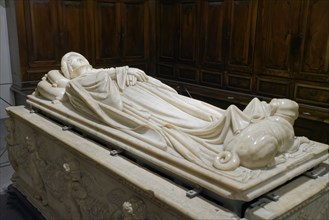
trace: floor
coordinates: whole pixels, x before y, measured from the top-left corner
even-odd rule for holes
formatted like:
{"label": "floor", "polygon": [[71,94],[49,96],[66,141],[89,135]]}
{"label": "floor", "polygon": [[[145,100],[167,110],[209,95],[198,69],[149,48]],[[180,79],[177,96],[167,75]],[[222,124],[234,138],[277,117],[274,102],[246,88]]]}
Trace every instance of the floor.
{"label": "floor", "polygon": [[23,195],[18,192],[11,184],[12,183],[10,179],[14,171],[9,162],[8,157],[8,152],[6,146],[6,135],[5,119],[0,119],[0,180],[0,220],[27,220],[31,219],[35,220],[44,219],[30,203],[25,199]]}

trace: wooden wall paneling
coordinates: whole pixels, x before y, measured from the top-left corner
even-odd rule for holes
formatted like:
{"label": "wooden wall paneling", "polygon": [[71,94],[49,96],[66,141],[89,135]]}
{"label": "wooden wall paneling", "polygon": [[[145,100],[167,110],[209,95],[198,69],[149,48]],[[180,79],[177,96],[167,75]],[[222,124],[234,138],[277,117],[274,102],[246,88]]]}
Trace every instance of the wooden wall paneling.
{"label": "wooden wall paneling", "polygon": [[304,6],[303,15],[303,24],[301,29],[299,35],[302,39],[300,51],[300,59],[298,63],[298,69],[295,69],[297,73],[295,77],[299,79],[314,81],[320,81],[318,82],[328,81],[329,73],[329,24],[329,1],[325,0],[308,0]]}
{"label": "wooden wall paneling", "polygon": [[105,64],[120,63],[122,43],[121,39],[122,35],[121,30],[120,11],[120,7],[117,1],[103,1],[97,0],[94,7],[95,15],[94,13],[95,35],[95,66],[104,66]]}
{"label": "wooden wall paneling", "polygon": [[200,82],[201,84],[210,86],[218,88],[223,88],[224,80],[224,72],[220,71],[221,70],[216,71],[206,70],[201,70],[200,73]]}
{"label": "wooden wall paneling", "polygon": [[59,8],[59,17],[58,22],[60,25],[60,35],[61,47],[60,56],[68,52],[73,51],[80,53],[82,53],[89,61],[91,57],[90,46],[91,39],[90,27],[87,11],[87,2],[83,0],[77,1],[65,0],[61,2],[57,1],[62,5]]}
{"label": "wooden wall paneling", "polygon": [[281,78],[276,78],[264,76],[260,76],[256,78],[256,91],[257,95],[260,95],[275,98],[288,98],[291,96],[290,93],[291,80],[289,80]]}
{"label": "wooden wall paneling", "polygon": [[[88,37],[86,36],[88,24],[86,20],[86,10],[85,1],[63,1],[49,0],[45,1],[33,0],[28,0],[24,1],[15,1],[15,5],[8,5],[13,8],[8,11],[16,10],[16,25],[17,31],[18,42],[11,42],[11,48],[15,47],[14,44],[19,44],[19,51],[12,51],[12,53],[19,53],[20,64],[19,74],[13,73],[16,82],[25,81],[39,81],[45,73],[52,69],[59,68],[62,55],[66,52],[72,50],[85,53],[87,49]],[[18,87],[30,86],[34,83],[26,83]],[[15,15],[8,15],[10,17]]]}
{"label": "wooden wall paneling", "polygon": [[202,11],[201,16],[201,20],[200,55],[200,64],[203,66],[215,68],[224,68],[225,62],[225,49],[226,45],[225,40],[225,30],[227,29],[225,19],[226,4],[225,4],[224,0],[220,1],[203,1],[201,7]]}
{"label": "wooden wall paneling", "polygon": [[190,82],[198,83],[199,78],[199,74],[197,69],[193,67],[186,66],[180,65],[178,65],[177,68],[177,78],[180,80]]}
{"label": "wooden wall paneling", "polygon": [[324,143],[329,144],[329,125],[328,123],[316,122],[299,117],[295,122],[294,127],[295,135],[298,136],[305,136],[312,140],[316,140],[321,142]]}
{"label": "wooden wall paneling", "polygon": [[291,54],[296,54],[299,44],[298,30],[300,15],[300,6],[299,1],[282,0],[278,1],[274,0],[262,0],[258,13],[260,13],[259,19],[262,21],[258,23],[260,25],[261,32],[256,33],[261,35],[261,38],[257,38],[261,41],[255,49],[259,50],[257,59],[260,60],[256,62],[255,71],[259,74],[265,74],[273,76],[291,77],[291,70],[292,64],[291,59],[296,59]]}
{"label": "wooden wall paneling", "polygon": [[257,16],[257,12],[258,0],[251,0],[247,1],[243,0],[235,0],[229,2],[228,7],[229,5],[228,22],[229,26],[228,33],[228,42],[229,47],[228,49],[227,68],[252,73],[253,57],[253,53],[255,42],[256,20]]}
{"label": "wooden wall paneling", "polygon": [[253,80],[251,75],[249,74],[245,74],[240,72],[236,72],[236,71],[233,72],[229,71],[231,72],[226,72],[226,88],[230,90],[237,91],[242,91],[251,93],[252,91],[252,84]]}
{"label": "wooden wall paneling", "polygon": [[147,1],[125,1],[121,4],[122,10],[121,8],[122,20],[122,30],[121,32],[123,44],[122,45],[122,58],[124,63],[132,60],[136,61],[137,60],[143,60],[149,57],[148,45],[149,39],[148,35],[149,31],[149,27],[148,16],[149,18],[147,7]]}
{"label": "wooden wall paneling", "polygon": [[199,28],[198,30],[199,24],[198,25],[199,18],[199,12],[198,1],[181,1],[178,7],[179,14],[178,23],[179,27],[178,29],[179,33],[178,34],[179,38],[178,45],[178,62],[190,63],[191,64],[196,64],[198,45],[198,38],[197,34],[199,33]]}
{"label": "wooden wall paneling", "polygon": [[[199,1],[191,0],[173,1],[163,0],[158,2],[158,14],[157,21],[158,19],[157,40],[158,38],[157,48],[158,66],[157,64],[158,75],[161,77],[198,82],[199,76],[197,68],[198,54],[199,15]],[[172,71],[171,75],[169,72],[170,68]]]}
{"label": "wooden wall paneling", "polygon": [[174,65],[171,63],[168,64],[164,63],[159,63],[157,67],[158,71],[157,74],[160,78],[161,77],[169,79],[176,79],[176,74],[175,65]]}
{"label": "wooden wall paneling", "polygon": [[26,35],[25,13],[24,1],[7,1],[6,4],[7,26],[8,28],[10,56],[13,84],[18,87],[23,87],[21,82],[27,80],[27,75],[25,74],[27,67],[28,60],[27,47],[28,47]]}
{"label": "wooden wall paneling", "polygon": [[122,65],[137,66],[141,67],[144,71],[148,72],[149,64],[149,35],[149,28],[150,24],[149,19],[148,1],[141,0],[139,1],[129,1],[99,0],[95,2],[95,38],[96,66],[115,66]]}
{"label": "wooden wall paneling", "polygon": [[158,1],[153,0],[149,0],[147,6],[148,11],[149,15],[148,24],[149,22],[149,31],[148,35],[149,41],[149,57],[148,59],[150,67],[149,65],[148,75],[155,76],[156,74],[156,67],[157,53],[156,49],[157,37],[157,5]]}
{"label": "wooden wall paneling", "polygon": [[164,1],[160,1],[158,8],[158,12],[159,18],[158,16],[157,34],[158,32],[157,38],[158,44],[157,42],[157,47],[158,52],[157,56],[159,57],[159,62],[166,61],[174,62],[176,58],[176,52],[178,35],[177,16],[178,16],[177,11],[177,4],[172,1],[168,2]]}
{"label": "wooden wall paneling", "polygon": [[48,1],[31,0],[27,1],[24,1],[25,5],[25,19],[27,30],[26,28],[28,51],[28,67],[32,68],[35,67],[40,67],[42,66],[47,67],[52,66],[58,62],[60,43],[60,38],[61,34],[58,21],[58,6],[55,1]]}
{"label": "wooden wall paneling", "polygon": [[[327,86],[323,86],[323,84],[315,83],[317,84],[313,83],[312,84],[307,81],[302,82],[298,81],[295,85],[294,99],[298,102],[303,103],[319,106],[325,107],[329,108],[329,87]],[[328,117],[329,119],[329,114]]]}
{"label": "wooden wall paneling", "polygon": [[[296,100],[301,106],[302,127],[309,128],[319,122],[321,126],[329,124],[329,75],[328,71],[329,59],[329,0],[206,0],[202,1],[192,0],[59,0],[18,0],[7,2],[7,15],[14,85],[12,89],[22,94],[32,91],[35,85],[29,81],[37,82],[48,70],[60,68],[60,60],[64,53],[71,50],[77,51],[85,55],[94,67],[104,67],[126,65],[133,66],[143,69],[149,74],[153,75],[149,70],[157,69],[157,76],[166,79],[182,91],[186,88],[196,96],[217,103],[232,103],[243,107],[252,97],[257,96],[265,100],[275,97],[284,97]],[[321,133],[318,140],[325,140],[327,134]]]}

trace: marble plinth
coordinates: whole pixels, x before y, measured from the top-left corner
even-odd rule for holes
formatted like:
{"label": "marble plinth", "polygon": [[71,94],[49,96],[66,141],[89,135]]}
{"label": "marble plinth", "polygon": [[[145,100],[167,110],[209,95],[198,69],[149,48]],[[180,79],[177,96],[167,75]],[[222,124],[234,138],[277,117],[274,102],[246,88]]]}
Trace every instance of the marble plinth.
{"label": "marble plinth", "polygon": [[31,203],[48,219],[126,219],[130,216],[135,219],[237,219],[237,216],[221,207],[199,198],[189,199],[186,195],[186,190],[161,177],[154,174],[133,162],[119,155],[111,156],[110,151],[102,146],[83,137],[71,131],[66,131],[60,126],[39,115],[30,113],[23,107],[15,107],[8,110],[10,117],[10,135],[14,136],[15,143],[8,143],[8,149],[10,153],[10,160],[15,170],[12,180],[15,187],[24,194]]}
{"label": "marble plinth", "polygon": [[[29,201],[48,219],[193,219],[238,219],[242,218],[253,219],[263,219],[307,217],[316,217],[320,219],[327,219],[328,211],[325,205],[328,201],[329,182],[328,161],[323,159],[327,152],[311,158],[308,160],[316,160],[311,164],[302,162],[299,156],[294,159],[300,163],[280,168],[291,169],[283,175],[277,173],[275,177],[279,179],[283,176],[293,180],[277,186],[278,182],[273,177],[269,178],[265,171],[258,171],[256,178],[260,178],[264,181],[258,185],[264,193],[276,188],[272,192],[279,197],[276,202],[265,198],[263,194],[251,201],[242,213],[235,213],[223,207],[229,205],[207,199],[207,197],[197,196],[193,198],[186,196],[189,189],[137,163],[111,151],[104,146],[83,136],[84,134],[65,129],[61,125],[37,113],[32,113],[24,107],[9,107],[7,110],[11,118],[7,121],[8,133],[8,144],[9,158],[15,171],[12,180],[15,187],[26,196]],[[313,179],[305,176],[294,176],[301,172],[301,168],[314,166],[325,169]],[[311,147],[313,154],[317,146],[321,149],[327,146],[312,141]],[[247,195],[256,193],[248,191],[242,194]],[[269,190],[264,190],[264,185],[268,185]],[[310,147],[304,146],[306,152]],[[221,188],[220,181],[216,187]],[[316,213],[313,208],[317,207]],[[207,181],[212,179],[202,179]],[[257,188],[257,184],[253,189]]]}
{"label": "marble plinth", "polygon": [[328,152],[329,146],[324,144],[318,143],[313,141],[302,144],[298,151],[294,153],[285,155],[281,159],[286,161],[272,168],[256,169],[249,169],[244,167],[240,167],[233,171],[210,171],[181,158],[175,157],[135,138],[128,136],[120,131],[107,126],[87,119],[76,113],[69,105],[65,105],[65,103],[48,101],[34,96],[28,96],[28,102],[33,108],[37,109],[47,115],[55,118],[65,124],[72,126],[93,138],[99,139],[107,145],[123,150],[138,158],[170,175],[189,181],[222,198],[243,201],[250,201],[262,195],[279,186],[310,169],[328,158]]}

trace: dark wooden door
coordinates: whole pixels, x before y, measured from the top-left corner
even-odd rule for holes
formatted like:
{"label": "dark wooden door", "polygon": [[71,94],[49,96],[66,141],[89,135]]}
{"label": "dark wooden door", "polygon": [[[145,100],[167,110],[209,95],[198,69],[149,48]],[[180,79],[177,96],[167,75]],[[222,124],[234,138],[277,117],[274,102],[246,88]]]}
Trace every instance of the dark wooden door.
{"label": "dark wooden door", "polygon": [[177,19],[178,21],[177,4],[173,1],[161,1],[159,5],[157,10],[158,14],[157,33],[158,31],[157,37],[158,45],[157,43],[158,49],[158,56],[160,62],[174,62],[176,58],[177,38],[178,34]]}
{"label": "dark wooden door", "polygon": [[156,27],[157,33],[157,56],[158,58],[157,73],[160,77],[171,78],[176,78],[175,68],[175,64],[177,55],[178,37],[178,14],[177,5],[175,1],[159,1],[157,9],[157,23]]}
{"label": "dark wooden door", "polygon": [[199,13],[199,1],[191,0],[170,1],[166,0],[160,0],[158,6],[158,23],[159,27],[157,27],[158,37],[158,44],[157,53],[159,62],[158,65],[158,75],[167,78],[174,78],[182,80],[192,81],[194,82],[198,80],[197,64],[199,39],[199,26],[200,22]]}
{"label": "dark wooden door", "polygon": [[274,0],[266,0],[261,2],[260,8],[258,12],[260,21],[257,34],[259,34],[257,41],[258,45],[256,49],[258,55],[255,68],[256,73],[274,76],[281,76],[291,78],[292,74],[292,63],[293,54],[297,53],[299,45],[299,29],[301,20],[300,19],[300,1],[282,0],[278,1]]}
{"label": "dark wooden door", "polygon": [[274,97],[281,97],[292,98],[293,90],[294,63],[296,60],[300,44],[299,30],[301,25],[301,1],[279,0],[281,1],[271,0],[260,0],[258,10],[258,18],[256,38],[255,48],[254,71],[256,82],[254,88],[255,92],[259,95]]}
{"label": "dark wooden door", "polygon": [[87,59],[91,58],[90,51],[90,44],[87,42],[90,42],[91,33],[89,32],[90,26],[89,20],[87,14],[87,2],[84,0],[75,1],[67,0],[57,1],[60,5],[59,10],[59,17],[58,21],[60,30],[59,32],[60,42],[61,42],[60,51],[61,56],[68,52],[73,51],[83,54]]}
{"label": "dark wooden door", "polygon": [[[329,1],[325,0],[310,0],[308,1],[301,2],[302,6],[302,14],[301,18],[302,24],[298,34],[298,47],[293,55],[294,77],[296,81],[294,88],[294,99],[300,103],[304,103],[310,105],[314,105],[329,108],[329,73],[328,69],[329,61]],[[311,116],[315,114],[308,111],[309,112],[301,112],[306,114]]]}
{"label": "dark wooden door", "polygon": [[[21,53],[27,53],[28,63],[28,67],[45,67],[52,66],[57,64],[60,56],[61,34],[59,25],[58,20],[58,6],[57,1],[46,1],[31,0],[27,1],[18,1],[17,4],[24,4],[24,9],[26,33],[26,41],[27,50]],[[31,80],[31,77],[28,78]]]}
{"label": "dark wooden door", "polygon": [[119,63],[121,58],[122,43],[121,22],[120,5],[117,1],[113,0],[107,1],[102,1],[98,0],[95,1],[94,10],[95,34],[95,62],[96,66],[100,65],[102,66],[107,63]]}
{"label": "dark wooden door", "polygon": [[205,66],[217,68],[224,68],[225,62],[225,49],[226,45],[225,42],[227,26],[225,22],[226,9],[226,5],[224,0],[220,1],[204,1],[201,6],[202,10],[202,14],[201,29],[201,40],[200,44],[201,64]]}
{"label": "dark wooden door", "polygon": [[107,0],[99,0],[95,2],[94,18],[95,24],[95,42],[96,66],[105,66],[132,65],[147,71],[148,69],[149,47],[149,20],[148,1],[140,0],[135,1],[127,0],[123,1]]}
{"label": "dark wooden door", "polygon": [[298,51],[296,55],[298,59],[296,63],[296,72],[298,72],[295,77],[298,78],[322,82],[328,79],[329,75],[329,67],[328,69],[329,61],[329,0],[308,0],[303,8],[302,27],[299,33],[300,43],[301,44]]}
{"label": "dark wooden door", "polygon": [[198,72],[197,67],[197,61],[199,33],[199,1],[181,1],[178,5],[178,43],[177,66],[177,73],[178,79],[185,81],[196,82],[199,80]]}
{"label": "dark wooden door", "polygon": [[227,65],[228,69],[233,69],[245,72],[252,72],[253,56],[253,51],[255,43],[255,35],[256,25],[258,0],[235,0],[233,1],[229,1],[228,6],[228,25],[229,23],[228,32],[228,52]]}
{"label": "dark wooden door", "polygon": [[121,32],[122,38],[121,36],[122,42],[122,57],[123,61],[134,61],[143,60],[148,57],[148,48],[149,34],[148,17],[147,2],[143,1],[125,1],[122,5],[122,11],[121,9],[122,19],[122,28]]}
{"label": "dark wooden door", "polygon": [[86,13],[87,9],[86,5],[86,1],[82,0],[78,1],[64,1],[50,0],[46,1],[34,0],[28,0],[24,1],[16,1],[16,8],[24,7],[24,24],[20,25],[21,34],[19,37],[22,42],[20,43],[26,48],[21,48],[21,58],[22,70],[27,72],[23,77],[24,80],[32,81],[33,80],[40,80],[43,75],[50,69],[54,69],[59,67],[61,58],[67,51],[75,51],[80,52],[85,55],[88,50],[88,42],[89,38],[87,34],[88,23]]}
{"label": "dark wooden door", "polygon": [[227,41],[226,66],[227,71],[225,75],[227,89],[239,91],[252,92],[253,84],[254,84],[252,71],[255,39],[258,0],[235,0],[227,2],[227,24],[228,22]]}
{"label": "dark wooden door", "polygon": [[181,62],[196,64],[196,59],[198,44],[197,40],[198,40],[197,36],[198,32],[198,23],[199,19],[198,12],[198,3],[195,1],[183,1],[178,4],[178,61]]}

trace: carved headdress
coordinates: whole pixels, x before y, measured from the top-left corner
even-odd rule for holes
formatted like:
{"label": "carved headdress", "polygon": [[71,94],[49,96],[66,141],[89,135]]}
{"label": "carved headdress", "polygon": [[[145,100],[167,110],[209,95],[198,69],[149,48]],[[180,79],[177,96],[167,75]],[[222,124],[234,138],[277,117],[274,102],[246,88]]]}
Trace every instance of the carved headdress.
{"label": "carved headdress", "polygon": [[78,53],[74,52],[68,52],[62,57],[61,64],[61,70],[64,76],[69,79],[75,78],[77,75],[75,70],[82,66],[90,66],[88,61],[85,57]]}

